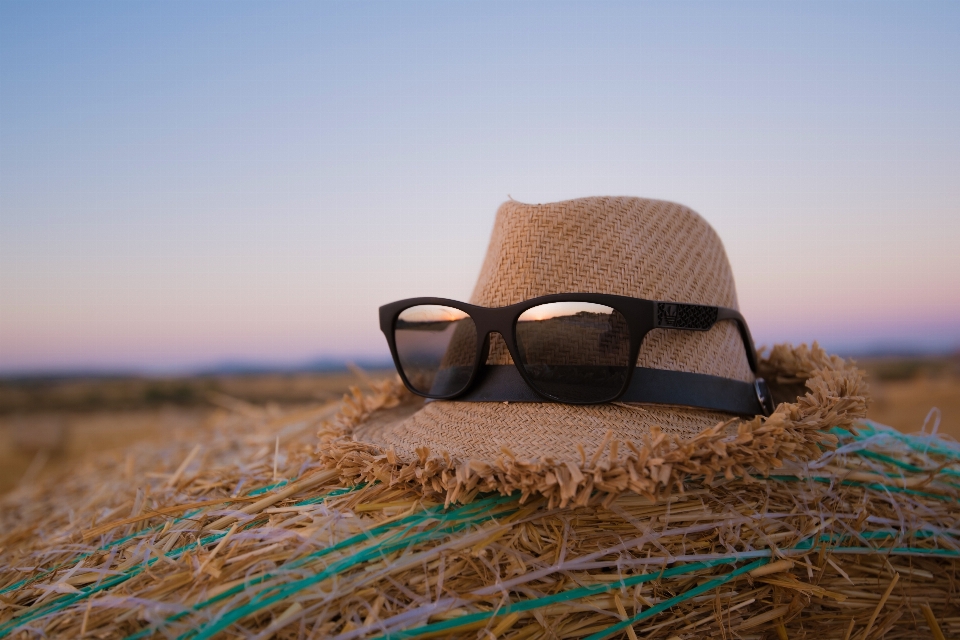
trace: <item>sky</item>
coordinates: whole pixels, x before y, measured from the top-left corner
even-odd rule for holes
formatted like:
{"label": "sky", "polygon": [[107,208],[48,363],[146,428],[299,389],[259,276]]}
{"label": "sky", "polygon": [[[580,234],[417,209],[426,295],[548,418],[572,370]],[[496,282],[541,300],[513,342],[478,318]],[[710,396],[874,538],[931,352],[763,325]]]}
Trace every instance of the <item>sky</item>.
{"label": "sky", "polygon": [[682,202],[697,211],[721,234],[736,277],[740,306],[759,344],[814,341],[843,354],[880,349],[960,349],[960,31],[960,3],[886,2],[575,2],[14,2],[0,0],[0,373],[91,371],[187,372],[236,362],[292,367],[318,359],[373,359],[389,357],[377,320],[378,305],[412,296],[470,297],[499,205],[509,198],[536,204],[592,195],[633,195]]}

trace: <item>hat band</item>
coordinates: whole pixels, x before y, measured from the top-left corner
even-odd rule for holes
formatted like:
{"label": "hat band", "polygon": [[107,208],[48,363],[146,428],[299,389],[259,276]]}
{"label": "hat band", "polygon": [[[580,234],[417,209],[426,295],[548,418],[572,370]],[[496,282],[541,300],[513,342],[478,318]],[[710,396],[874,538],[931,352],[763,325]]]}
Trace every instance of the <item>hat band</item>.
{"label": "hat band", "polygon": [[[636,367],[627,390],[618,398],[618,402],[677,405],[692,407],[745,416],[768,415],[773,412],[773,402],[765,381],[761,377],[752,383],[704,374]],[[529,386],[514,365],[487,365],[482,368],[479,381],[463,395],[456,398],[457,402],[523,402],[540,403],[548,401]]]}

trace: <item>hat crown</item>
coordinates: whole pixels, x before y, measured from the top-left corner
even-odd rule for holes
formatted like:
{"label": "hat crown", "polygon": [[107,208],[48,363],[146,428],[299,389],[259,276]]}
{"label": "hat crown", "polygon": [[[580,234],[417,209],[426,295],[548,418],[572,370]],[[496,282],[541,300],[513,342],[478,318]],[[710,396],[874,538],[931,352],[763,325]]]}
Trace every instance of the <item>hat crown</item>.
{"label": "hat crown", "polygon": [[[723,244],[713,228],[699,215],[683,205],[663,201],[630,197],[593,197],[533,206],[511,200],[500,206],[482,269],[470,302],[489,307],[505,306],[543,295],[558,293],[604,293],[667,301],[738,308],[735,284]],[[707,332],[655,330],[645,338],[638,360],[639,366],[709,374],[749,381],[753,379],[739,334],[731,323],[721,322]],[[490,364],[508,364],[511,359],[498,337],[491,342]]]}

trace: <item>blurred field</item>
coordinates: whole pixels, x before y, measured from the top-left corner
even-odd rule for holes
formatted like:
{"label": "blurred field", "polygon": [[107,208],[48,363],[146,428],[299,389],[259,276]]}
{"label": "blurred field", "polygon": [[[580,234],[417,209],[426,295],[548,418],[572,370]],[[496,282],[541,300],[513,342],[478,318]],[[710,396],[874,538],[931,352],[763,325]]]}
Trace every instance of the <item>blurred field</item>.
{"label": "blurred field", "polygon": [[[909,433],[919,431],[933,408],[939,409],[940,422],[938,430],[960,441],[960,353],[947,357],[870,359],[859,362],[860,366],[868,371],[873,400],[867,417]],[[935,412],[926,428],[928,432],[933,428],[936,418]]]}
{"label": "blurred field", "polygon": [[160,442],[175,431],[192,428],[203,428],[204,421],[218,408],[243,408],[244,403],[285,407],[326,402],[341,398],[351,385],[363,384],[362,375],[376,380],[394,374],[393,370],[353,373],[259,374],[160,379],[154,378],[85,378],[0,380],[0,493],[93,452],[122,447],[133,442],[152,439]]}
{"label": "blurred field", "polygon": [[[113,378],[0,380],[0,493],[93,452],[122,447],[136,441],[153,440],[161,442],[176,430],[200,428],[217,407],[235,408],[244,404],[291,406],[336,400],[351,386],[362,383],[361,376],[377,379],[393,375],[393,371],[377,371],[368,373],[315,373],[206,376],[183,378]],[[940,409],[940,431],[960,440],[960,354],[947,357],[865,359],[858,363],[868,372],[874,399],[867,417],[909,433],[920,430],[932,408]],[[931,418],[928,431],[936,420]]]}

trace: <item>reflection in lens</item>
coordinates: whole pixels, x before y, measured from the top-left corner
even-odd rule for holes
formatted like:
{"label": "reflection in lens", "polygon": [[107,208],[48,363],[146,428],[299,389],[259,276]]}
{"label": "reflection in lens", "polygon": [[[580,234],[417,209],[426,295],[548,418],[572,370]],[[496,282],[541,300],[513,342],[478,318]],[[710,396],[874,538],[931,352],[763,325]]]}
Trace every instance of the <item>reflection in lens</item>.
{"label": "reflection in lens", "polygon": [[466,313],[454,308],[437,305],[418,305],[404,310],[397,318],[394,333],[396,347],[403,373],[412,387],[420,393],[433,397],[445,397],[462,391],[469,382],[477,354],[477,337],[475,323]]}
{"label": "reflection in lens", "polygon": [[629,373],[630,337],[626,319],[615,309],[602,305],[580,302],[560,302],[541,305],[527,310],[519,317],[516,327],[516,336],[523,368],[528,377],[542,393],[561,401],[586,403],[603,402],[613,399],[623,388]]}

